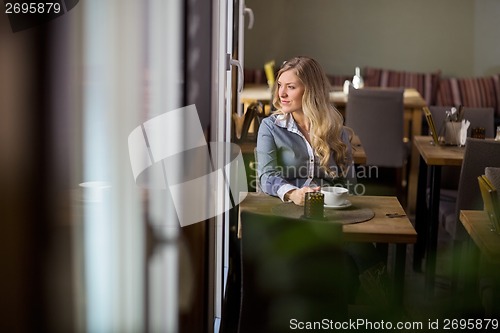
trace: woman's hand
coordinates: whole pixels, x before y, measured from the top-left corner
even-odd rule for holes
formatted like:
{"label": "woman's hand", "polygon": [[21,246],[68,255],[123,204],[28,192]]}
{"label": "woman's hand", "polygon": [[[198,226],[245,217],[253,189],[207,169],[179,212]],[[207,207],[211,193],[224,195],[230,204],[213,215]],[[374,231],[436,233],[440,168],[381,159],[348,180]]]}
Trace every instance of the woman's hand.
{"label": "woman's hand", "polygon": [[285,197],[288,196],[288,199],[292,201],[295,204],[300,206],[304,206],[305,200],[305,194],[308,192],[316,192],[320,190],[320,187],[310,187],[306,186],[299,189],[292,190],[286,193]]}

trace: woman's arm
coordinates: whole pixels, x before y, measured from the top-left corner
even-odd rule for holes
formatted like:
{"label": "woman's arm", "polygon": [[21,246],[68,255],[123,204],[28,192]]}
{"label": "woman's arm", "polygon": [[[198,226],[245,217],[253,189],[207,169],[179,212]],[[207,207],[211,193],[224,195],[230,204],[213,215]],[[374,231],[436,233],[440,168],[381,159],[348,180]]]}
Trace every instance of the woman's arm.
{"label": "woman's arm", "polygon": [[[265,118],[260,126],[258,135],[256,152],[257,158],[257,175],[259,178],[262,190],[266,193],[271,195],[280,197],[284,201],[291,201],[298,205],[304,205],[305,193],[319,190],[319,187],[302,186],[301,188],[289,182],[284,174],[287,174],[280,163],[287,163],[287,168],[296,169],[301,169],[294,164],[294,158],[300,159],[305,157],[297,157],[297,145],[302,143],[301,141],[293,140],[294,133],[290,133],[285,129],[278,127],[274,124],[274,117]],[[284,151],[288,152],[288,158],[279,155]],[[295,177],[298,173],[294,173]],[[305,156],[308,153],[304,152]],[[295,152],[290,154],[293,150]],[[290,156],[293,156],[291,160]]]}
{"label": "woman's arm", "polygon": [[257,177],[259,177],[262,190],[267,194],[280,197],[281,199],[285,201],[285,194],[292,190],[297,188],[286,181],[283,175],[283,169],[278,164],[278,149],[273,135],[274,127],[273,119],[270,117],[264,119],[260,125],[257,140],[256,157],[257,161]]}
{"label": "woman's arm", "polygon": [[316,187],[314,188],[307,186],[305,186],[299,189],[293,189],[286,193],[284,197],[284,201],[288,202],[292,202],[297,205],[302,206],[304,206],[305,202],[305,194],[308,192],[315,192],[320,190],[320,187]]}

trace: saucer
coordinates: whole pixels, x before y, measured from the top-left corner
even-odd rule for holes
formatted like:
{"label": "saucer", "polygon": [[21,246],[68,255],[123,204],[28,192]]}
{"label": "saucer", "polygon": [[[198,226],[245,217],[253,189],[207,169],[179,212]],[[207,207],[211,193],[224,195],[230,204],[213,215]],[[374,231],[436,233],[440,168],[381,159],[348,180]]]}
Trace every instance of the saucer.
{"label": "saucer", "polygon": [[330,205],[324,204],[325,209],[326,208],[337,209],[341,209],[346,208],[351,206],[353,204],[348,200],[345,201],[347,202],[341,205]]}

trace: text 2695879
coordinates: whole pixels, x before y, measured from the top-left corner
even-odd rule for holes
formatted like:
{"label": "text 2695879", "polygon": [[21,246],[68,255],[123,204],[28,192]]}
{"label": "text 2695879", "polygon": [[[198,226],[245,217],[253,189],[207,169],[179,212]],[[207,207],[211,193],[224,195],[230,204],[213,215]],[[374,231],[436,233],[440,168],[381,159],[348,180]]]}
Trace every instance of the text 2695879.
{"label": "text 2695879", "polygon": [[457,331],[458,330],[497,330],[499,327],[499,320],[495,318],[493,319],[484,318],[482,319],[444,319],[442,328],[445,330]]}
{"label": "text 2695879", "polygon": [[51,14],[55,13],[56,14],[60,13],[62,9],[60,3],[56,2],[5,2],[5,13],[8,14]]}

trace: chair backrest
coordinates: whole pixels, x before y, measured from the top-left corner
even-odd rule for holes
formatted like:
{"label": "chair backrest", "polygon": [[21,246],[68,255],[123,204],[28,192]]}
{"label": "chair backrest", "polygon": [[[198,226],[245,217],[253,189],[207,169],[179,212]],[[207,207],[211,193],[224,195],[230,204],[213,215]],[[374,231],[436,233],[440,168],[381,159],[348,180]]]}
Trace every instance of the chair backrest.
{"label": "chair backrest", "polygon": [[382,167],[402,167],[404,163],[405,153],[405,149],[403,139],[403,116],[404,111],[403,96],[404,88],[387,89],[371,88],[356,89],[350,88],[346,108],[346,118],[345,125],[353,129],[360,138],[367,155],[367,165],[374,165]]}
{"label": "chair backrest", "polygon": [[[235,123],[235,132],[236,136],[233,140],[238,143],[247,141],[250,125],[255,122],[254,126],[254,130],[257,134],[261,121],[265,116],[264,106],[263,103],[258,101],[250,104],[247,108],[244,116],[240,116],[233,112],[233,119]],[[236,128],[236,127],[240,126],[240,134]]]}
{"label": "chair backrest", "polygon": [[242,283],[242,301],[240,327],[239,332],[290,332],[290,319],[295,318],[301,321],[317,321],[323,318],[342,320],[347,318],[349,285],[353,282],[349,280],[348,259],[341,247],[342,225],[318,221],[307,221],[243,211],[241,215]]}
{"label": "chair backrest", "polygon": [[[494,109],[490,107],[484,108],[468,107],[464,107],[464,114],[463,118],[470,121],[470,125],[468,129],[468,135],[470,138],[472,128],[477,127],[481,127],[485,128],[485,134],[486,138],[493,138],[495,135]],[[446,110],[451,110],[452,106],[430,106],[429,109],[431,112],[438,131],[441,129],[442,125],[446,118]]]}
{"label": "chair backrest", "polygon": [[483,204],[477,178],[485,173],[485,167],[500,167],[500,142],[489,140],[476,139],[468,138],[466,142],[464,157],[461,170],[458,191],[456,207],[456,222],[453,226],[448,226],[448,230],[455,239],[464,240],[467,234],[462,225],[458,221],[460,210],[483,210]]}

